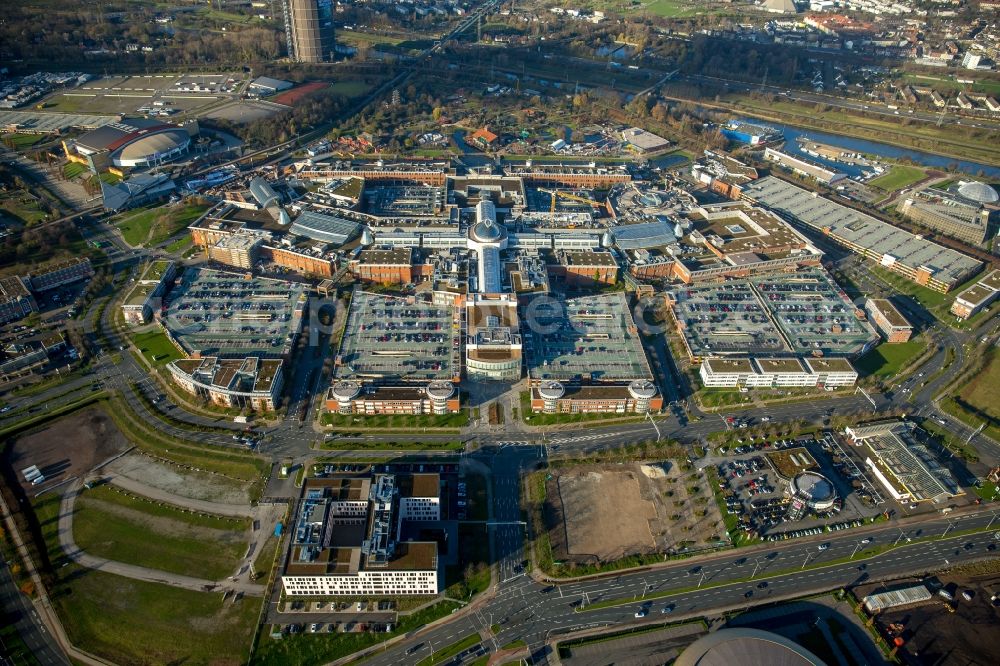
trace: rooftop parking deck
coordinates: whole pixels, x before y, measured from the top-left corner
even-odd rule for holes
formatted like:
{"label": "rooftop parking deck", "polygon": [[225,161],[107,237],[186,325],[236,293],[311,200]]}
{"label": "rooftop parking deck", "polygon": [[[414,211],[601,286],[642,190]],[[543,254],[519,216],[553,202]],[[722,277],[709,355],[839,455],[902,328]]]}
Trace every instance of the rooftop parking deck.
{"label": "rooftop parking deck", "polygon": [[794,352],[802,354],[820,351],[824,354],[849,355],[860,353],[868,343],[877,340],[877,336],[868,324],[858,317],[856,308],[826,273],[818,271],[801,271],[789,276],[766,276],[754,278],[750,281]]}
{"label": "rooftop parking deck", "polygon": [[264,278],[248,278],[241,274],[205,269],[191,268],[184,273],[180,285],[168,296],[165,323],[171,334],[188,354],[213,355],[228,357],[264,356],[275,357],[285,355],[290,352],[294,337],[300,330],[302,314],[306,303],[305,287],[301,284]]}
{"label": "rooftop parking deck", "polygon": [[617,382],[652,377],[624,294],[615,293],[569,299],[562,303],[548,299],[529,304],[520,319],[528,325],[523,328],[524,347],[530,378],[534,380],[553,379],[570,383]]}
{"label": "rooftop parking deck", "polygon": [[803,355],[820,352],[824,355],[851,355],[859,353],[878,337],[869,326],[857,316],[855,307],[824,271],[799,271],[791,275],[777,274],[711,285],[674,288],[672,293],[674,314],[693,356],[724,355],[763,356],[790,352]]}
{"label": "rooftop parking deck", "polygon": [[453,380],[458,378],[460,371],[459,349],[460,331],[459,310],[404,298],[355,291],[340,351],[336,373],[337,379],[410,381]]}

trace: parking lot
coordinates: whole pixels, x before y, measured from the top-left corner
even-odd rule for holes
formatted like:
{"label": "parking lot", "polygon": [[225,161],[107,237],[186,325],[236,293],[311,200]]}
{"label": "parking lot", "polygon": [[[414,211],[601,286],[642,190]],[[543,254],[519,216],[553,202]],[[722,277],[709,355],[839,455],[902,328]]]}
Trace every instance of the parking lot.
{"label": "parking lot", "polygon": [[191,268],[184,272],[181,284],[170,292],[165,299],[166,315],[164,322],[171,334],[189,354],[214,355],[235,357],[259,354],[266,357],[284,356],[290,352],[295,335],[300,331],[306,300],[305,288],[302,284],[257,277],[248,280],[243,275],[206,269]]}
{"label": "parking lot", "polygon": [[799,271],[792,277],[762,277],[750,279],[751,283],[773,319],[781,329],[792,350],[797,353],[808,353],[819,350],[827,354],[851,354],[859,352],[869,343],[877,340],[877,335],[871,327],[857,316],[855,306],[825,272],[816,270],[807,272]]}
{"label": "parking lot", "polygon": [[[774,541],[860,526],[864,520],[880,513],[885,508],[879,505],[883,500],[864,473],[831,436],[823,436],[819,441],[811,438],[791,439],[770,439],[749,435],[736,447],[730,450],[731,458],[715,467],[727,511],[737,518],[740,528],[752,536]],[[803,463],[802,470],[811,469],[821,473],[835,485],[837,497],[831,510],[820,513],[809,512],[799,520],[790,520],[788,516],[791,505],[789,482],[785,477],[790,471],[779,474],[780,460],[786,453]]]}
{"label": "parking lot", "polygon": [[879,338],[872,328],[858,317],[854,306],[826,273],[820,270],[798,271],[792,276],[769,276],[730,281],[722,284],[677,287],[672,290],[673,312],[692,355],[701,356],[734,354],[751,356],[782,353],[840,355],[856,354]]}
{"label": "parking lot", "polygon": [[561,304],[548,299],[539,302],[543,305],[528,304],[521,315],[521,320],[530,323],[523,336],[526,361],[531,379],[553,379],[565,381],[590,380],[598,382],[647,378],[652,376],[624,295],[617,293],[568,299]]}
{"label": "parking lot", "polygon": [[337,362],[336,377],[342,379],[390,379],[408,381],[447,379],[456,378],[459,372],[459,343],[460,327],[459,312],[453,308],[361,291],[355,291]]}

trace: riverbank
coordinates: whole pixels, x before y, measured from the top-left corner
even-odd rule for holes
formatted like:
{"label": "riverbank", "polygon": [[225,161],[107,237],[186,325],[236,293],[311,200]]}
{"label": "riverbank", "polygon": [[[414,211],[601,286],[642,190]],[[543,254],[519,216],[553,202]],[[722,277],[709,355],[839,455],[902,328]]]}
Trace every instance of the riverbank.
{"label": "riverbank", "polygon": [[[979,163],[984,170],[1000,162],[1000,133],[985,131],[982,137],[970,137],[949,124],[939,127],[925,122],[902,117],[881,119],[861,116],[838,110],[818,111],[814,108],[786,101],[770,103],[762,99],[742,98],[732,103],[721,101],[717,105],[735,113],[743,114],[769,122],[790,124],[801,128],[878,142],[952,159]],[[903,120],[912,120],[910,125],[904,127]]]}

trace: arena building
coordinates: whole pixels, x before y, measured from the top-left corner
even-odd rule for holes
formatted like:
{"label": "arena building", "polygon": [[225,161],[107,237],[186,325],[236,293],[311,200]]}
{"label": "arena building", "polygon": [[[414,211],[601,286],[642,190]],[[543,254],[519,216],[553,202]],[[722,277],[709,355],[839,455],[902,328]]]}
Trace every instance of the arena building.
{"label": "arena building", "polygon": [[135,168],[156,166],[181,157],[189,151],[192,137],[198,133],[197,123],[189,123],[183,126],[167,123],[157,119],[132,118],[108,124],[88,132],[76,139],[63,142],[65,153],[71,160],[83,163],[96,173],[106,170],[109,166]]}
{"label": "arena building", "polygon": [[740,627],[719,629],[700,638],[686,648],[674,662],[674,666],[732,666],[736,664],[751,664],[775,666],[825,666],[825,662],[811,652],[788,639],[777,634],[757,629]]}
{"label": "arena building", "polygon": [[367,477],[338,476],[305,479],[302,497],[297,508],[290,549],[281,578],[284,593],[290,597],[434,595],[438,593],[438,547],[435,541],[404,541],[404,529],[408,523],[439,519],[440,480],[437,474],[416,474],[408,478],[385,473]]}

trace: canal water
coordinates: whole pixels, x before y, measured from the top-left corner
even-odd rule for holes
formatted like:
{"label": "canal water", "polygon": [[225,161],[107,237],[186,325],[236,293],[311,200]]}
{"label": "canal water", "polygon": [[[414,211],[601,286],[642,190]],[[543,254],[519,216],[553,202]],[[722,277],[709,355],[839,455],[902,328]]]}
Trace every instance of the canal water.
{"label": "canal water", "polygon": [[894,159],[905,157],[920,165],[939,168],[943,170],[953,166],[975,177],[981,169],[990,183],[1000,182],[1000,166],[952,158],[867,140],[794,127],[787,125],[748,118],[743,120],[750,123],[765,124],[782,132],[785,138],[784,151],[822,164],[852,176],[861,174],[867,168],[854,166],[806,154],[797,139],[803,137],[816,142],[828,144],[842,148],[848,152],[862,153]]}

